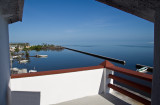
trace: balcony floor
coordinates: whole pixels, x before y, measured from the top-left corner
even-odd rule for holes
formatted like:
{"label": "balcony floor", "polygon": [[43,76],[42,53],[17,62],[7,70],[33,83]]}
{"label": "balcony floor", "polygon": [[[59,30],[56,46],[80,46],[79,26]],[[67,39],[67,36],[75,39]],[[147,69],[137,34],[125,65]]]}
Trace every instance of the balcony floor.
{"label": "balcony floor", "polygon": [[77,99],[64,102],[56,104],[51,104],[54,105],[131,105],[121,100],[110,94],[106,94],[108,95],[105,95],[105,97],[100,95],[97,95],[89,96]]}

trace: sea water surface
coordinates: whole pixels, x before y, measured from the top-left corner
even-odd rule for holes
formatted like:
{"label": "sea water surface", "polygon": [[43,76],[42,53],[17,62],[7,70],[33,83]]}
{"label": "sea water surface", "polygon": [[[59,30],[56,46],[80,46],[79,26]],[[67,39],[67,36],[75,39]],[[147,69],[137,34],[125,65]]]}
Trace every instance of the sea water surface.
{"label": "sea water surface", "polygon": [[[136,69],[135,65],[138,64],[153,66],[153,43],[149,42],[96,42],[81,42],[77,43],[60,43],[59,45],[83,51],[100,55],[117,59],[126,61],[126,64],[124,65],[112,62],[113,63],[118,66],[123,67],[129,69],[136,70]],[[23,68],[27,68],[29,70],[34,68],[38,71],[43,71],[54,70],[72,68],[82,67],[93,66],[98,65],[104,61],[103,59],[96,58],[91,56],[72,51],[64,49],[65,50],[59,51],[40,51],[38,52],[34,51],[30,51],[30,56],[33,56],[37,54],[41,54],[48,55],[48,57],[46,58],[40,58],[30,57],[29,63],[24,64],[20,64],[16,61],[13,61],[13,67]],[[54,44],[55,43],[49,42],[50,43]]]}

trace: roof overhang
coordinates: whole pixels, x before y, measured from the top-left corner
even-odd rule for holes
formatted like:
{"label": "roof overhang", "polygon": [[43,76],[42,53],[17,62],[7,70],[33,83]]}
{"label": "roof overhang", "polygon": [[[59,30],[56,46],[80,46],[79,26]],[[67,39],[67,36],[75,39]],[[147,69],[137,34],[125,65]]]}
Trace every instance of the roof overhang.
{"label": "roof overhang", "polygon": [[0,0],[0,11],[3,17],[7,20],[9,24],[19,21],[22,21],[23,9],[24,4],[24,0]]}
{"label": "roof overhang", "polygon": [[158,0],[95,0],[101,2],[108,5],[116,8],[129,13],[135,15],[139,17],[147,20],[153,22],[155,21],[154,17],[156,9],[159,8],[160,8],[160,1]]}

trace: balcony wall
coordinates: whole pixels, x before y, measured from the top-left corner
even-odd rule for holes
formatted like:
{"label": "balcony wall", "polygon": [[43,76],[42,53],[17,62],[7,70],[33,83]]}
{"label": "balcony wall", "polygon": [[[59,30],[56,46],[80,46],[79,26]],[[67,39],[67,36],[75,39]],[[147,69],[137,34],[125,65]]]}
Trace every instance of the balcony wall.
{"label": "balcony wall", "polygon": [[[104,88],[104,80],[104,76],[103,74],[105,69],[103,67],[99,66],[94,66],[96,67],[91,67],[91,69],[89,70],[84,70],[88,68],[82,68],[78,70],[80,71],[74,70],[73,69],[70,71],[77,71],[75,72],[71,72],[55,74],[54,70],[53,73],[53,74],[43,75],[36,76],[36,73],[33,73],[34,76],[25,76],[28,75],[32,75],[32,73],[28,74],[24,76],[16,78],[12,77],[11,82],[11,90],[14,91],[36,92],[40,92],[40,105],[45,105],[54,104],[58,103],[75,99],[87,96],[95,95],[99,93],[99,92],[103,92]],[[67,70],[65,71],[69,71],[71,70]]]}

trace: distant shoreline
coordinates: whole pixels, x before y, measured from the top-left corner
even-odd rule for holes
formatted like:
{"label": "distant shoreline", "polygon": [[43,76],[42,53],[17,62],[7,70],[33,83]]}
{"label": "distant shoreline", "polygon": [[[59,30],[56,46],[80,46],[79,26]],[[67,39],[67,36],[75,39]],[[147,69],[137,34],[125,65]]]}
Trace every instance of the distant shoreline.
{"label": "distant shoreline", "polygon": [[59,46],[51,44],[44,44],[32,45],[31,47],[30,43],[10,43],[10,51],[12,52],[27,51],[33,51],[31,50],[39,51],[44,50],[42,51],[55,50],[59,51],[65,49],[61,46]]}

